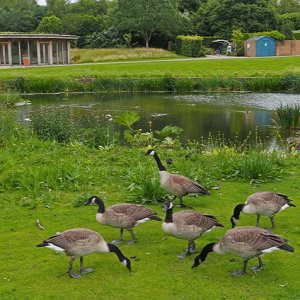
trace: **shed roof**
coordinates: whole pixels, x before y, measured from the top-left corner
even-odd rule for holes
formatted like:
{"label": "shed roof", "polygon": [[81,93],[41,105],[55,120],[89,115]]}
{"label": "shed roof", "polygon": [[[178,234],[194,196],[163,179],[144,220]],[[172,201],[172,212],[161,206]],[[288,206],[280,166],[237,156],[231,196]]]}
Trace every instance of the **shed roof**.
{"label": "shed roof", "polygon": [[69,35],[51,34],[30,34],[12,33],[0,33],[0,39],[57,39],[72,40],[76,40],[80,37],[79,36],[73,35]]}
{"label": "shed roof", "polygon": [[252,37],[246,40],[247,41],[257,41],[263,38],[268,38],[274,40],[272,37],[268,36],[254,36],[256,37]]}

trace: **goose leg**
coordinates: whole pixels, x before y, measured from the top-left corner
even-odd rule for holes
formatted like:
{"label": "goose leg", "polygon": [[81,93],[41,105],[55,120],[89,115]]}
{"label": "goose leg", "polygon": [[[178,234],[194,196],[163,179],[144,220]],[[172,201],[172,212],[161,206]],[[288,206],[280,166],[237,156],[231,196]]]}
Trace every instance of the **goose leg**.
{"label": "goose leg", "polygon": [[256,227],[260,227],[259,226],[260,215],[258,214],[257,214]]}
{"label": "goose leg", "polygon": [[188,241],[188,243],[187,252],[182,254],[178,254],[177,257],[181,259],[186,258],[184,257],[191,255],[194,251],[195,253],[195,248],[196,246],[194,241]]}
{"label": "goose leg", "polygon": [[119,240],[113,240],[112,243],[115,244],[121,243],[123,240],[123,233],[124,229],[122,228],[120,228],[120,236]]}
{"label": "goose leg", "polygon": [[274,217],[273,215],[272,217],[270,217],[271,222],[272,226],[271,229],[274,229],[275,228]]}
{"label": "goose leg", "polygon": [[187,254],[191,254],[195,252],[196,250],[196,245],[194,240],[193,240],[189,242],[188,247]]}
{"label": "goose leg", "polygon": [[248,260],[244,260],[243,263],[243,270],[238,270],[231,273],[232,276],[240,276],[246,274],[246,271]]}
{"label": "goose leg", "polygon": [[[180,201],[180,204],[175,206],[179,207],[183,207],[183,208],[187,207],[184,203],[183,205],[182,197],[178,197]],[[175,199],[174,197],[173,201]]]}
{"label": "goose leg", "polygon": [[260,265],[251,267],[251,270],[258,272],[262,269],[264,265],[260,256],[258,256],[259,264]]}
{"label": "goose leg", "polygon": [[86,274],[90,273],[94,271],[92,268],[84,269],[83,266],[83,257],[80,257],[80,273],[82,274]]}
{"label": "goose leg", "polygon": [[127,230],[131,233],[132,239],[132,240],[128,242],[128,243],[132,244],[137,242],[137,239],[133,231],[133,229],[129,229]]}
{"label": "goose leg", "polygon": [[68,272],[70,276],[70,277],[75,278],[80,278],[81,275],[79,274],[73,273],[73,263],[75,259],[76,258],[70,257],[69,265],[69,269]]}

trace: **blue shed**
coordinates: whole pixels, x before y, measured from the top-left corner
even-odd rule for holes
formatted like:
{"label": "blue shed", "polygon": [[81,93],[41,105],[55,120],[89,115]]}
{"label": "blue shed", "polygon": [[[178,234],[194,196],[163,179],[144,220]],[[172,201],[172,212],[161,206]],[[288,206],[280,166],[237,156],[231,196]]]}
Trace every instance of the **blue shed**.
{"label": "blue shed", "polygon": [[276,40],[268,36],[257,36],[247,39],[245,42],[245,56],[251,57],[260,56],[275,56],[276,54]]}

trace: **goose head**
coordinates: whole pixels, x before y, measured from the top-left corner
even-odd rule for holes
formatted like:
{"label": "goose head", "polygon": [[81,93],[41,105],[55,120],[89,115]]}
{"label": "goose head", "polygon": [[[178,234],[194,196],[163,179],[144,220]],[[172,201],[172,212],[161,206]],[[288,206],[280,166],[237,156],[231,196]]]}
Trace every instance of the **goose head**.
{"label": "goose head", "polygon": [[239,204],[234,208],[234,212],[231,218],[230,219],[231,225],[232,223],[232,228],[234,228],[237,224],[238,223],[240,214],[243,209],[245,205],[246,204]]}
{"label": "goose head", "polygon": [[215,243],[212,243],[208,244],[204,247],[199,255],[195,257],[193,266],[192,267],[192,268],[196,268],[197,267],[206,260],[206,258],[209,252],[213,252],[214,251],[213,249],[216,244]]}
{"label": "goose head", "polygon": [[98,213],[104,213],[105,211],[105,206],[103,201],[100,197],[96,196],[91,196],[87,201],[85,204],[86,205],[98,205]]}
{"label": "goose head", "polygon": [[166,201],[164,204],[164,206],[163,211],[166,212],[169,210],[171,210],[173,207],[173,203],[170,201]]}
{"label": "goose head", "polygon": [[155,150],[153,149],[149,149],[145,154],[145,155],[149,155],[154,156],[155,154]]}

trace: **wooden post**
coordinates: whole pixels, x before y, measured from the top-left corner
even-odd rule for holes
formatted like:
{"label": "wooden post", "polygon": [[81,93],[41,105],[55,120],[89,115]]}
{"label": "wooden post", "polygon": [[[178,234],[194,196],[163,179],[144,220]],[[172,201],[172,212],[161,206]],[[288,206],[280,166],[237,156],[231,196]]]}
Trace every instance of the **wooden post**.
{"label": "wooden post", "polygon": [[8,44],[8,61],[10,66],[12,66],[12,52],[11,41],[9,41]]}
{"label": "wooden post", "polygon": [[37,41],[37,55],[38,65],[41,65],[40,48],[40,43],[41,42]]}
{"label": "wooden post", "polygon": [[67,63],[70,64],[71,64],[71,45],[70,41],[67,41]]}
{"label": "wooden post", "polygon": [[52,65],[53,65],[53,54],[52,39],[49,44],[49,64]]}
{"label": "wooden post", "polygon": [[18,41],[18,45],[19,55],[19,65],[21,66],[22,65],[22,61],[21,50],[20,41]]}

